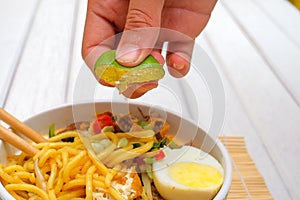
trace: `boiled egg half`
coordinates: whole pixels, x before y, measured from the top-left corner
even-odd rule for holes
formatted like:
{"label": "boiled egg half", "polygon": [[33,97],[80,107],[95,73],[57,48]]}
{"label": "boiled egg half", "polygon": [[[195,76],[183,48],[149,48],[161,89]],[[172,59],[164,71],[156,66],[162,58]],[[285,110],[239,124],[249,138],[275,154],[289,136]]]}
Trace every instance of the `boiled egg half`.
{"label": "boiled egg half", "polygon": [[154,184],[161,196],[167,200],[180,200],[184,199],[193,200],[209,200],[214,197],[220,188],[223,182],[224,170],[219,162],[209,154],[204,152],[198,148],[187,145],[177,149],[171,149],[167,146],[164,150],[165,156],[163,160],[155,162],[153,165],[153,172]]}

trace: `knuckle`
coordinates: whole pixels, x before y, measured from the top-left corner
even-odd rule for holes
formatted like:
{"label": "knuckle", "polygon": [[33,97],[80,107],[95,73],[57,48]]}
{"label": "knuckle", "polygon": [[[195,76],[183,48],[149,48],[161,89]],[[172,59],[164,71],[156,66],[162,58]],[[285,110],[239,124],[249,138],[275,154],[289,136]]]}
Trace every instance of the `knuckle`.
{"label": "knuckle", "polygon": [[137,9],[132,9],[128,12],[126,28],[130,29],[134,28],[147,27],[151,27],[155,25],[155,23],[153,17],[149,14],[141,10]]}

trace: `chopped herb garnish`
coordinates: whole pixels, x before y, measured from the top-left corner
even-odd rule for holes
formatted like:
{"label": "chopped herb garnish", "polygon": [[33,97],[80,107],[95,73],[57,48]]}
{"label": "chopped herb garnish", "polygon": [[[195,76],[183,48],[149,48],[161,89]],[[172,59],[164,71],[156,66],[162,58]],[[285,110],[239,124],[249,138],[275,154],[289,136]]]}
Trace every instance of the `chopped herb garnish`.
{"label": "chopped herb garnish", "polygon": [[160,142],[160,146],[161,148],[164,147],[167,141],[167,138],[163,138]]}
{"label": "chopped herb garnish", "polygon": [[160,142],[154,142],[153,145],[152,149],[158,149],[160,146]]}
{"label": "chopped herb garnish", "polygon": [[142,146],[141,145],[140,143],[134,143],[132,144],[134,149],[135,148]]}
{"label": "chopped herb garnish", "polygon": [[164,147],[167,141],[167,138],[163,138],[162,140],[158,142],[154,142],[153,145],[152,150],[155,149],[161,148]]}

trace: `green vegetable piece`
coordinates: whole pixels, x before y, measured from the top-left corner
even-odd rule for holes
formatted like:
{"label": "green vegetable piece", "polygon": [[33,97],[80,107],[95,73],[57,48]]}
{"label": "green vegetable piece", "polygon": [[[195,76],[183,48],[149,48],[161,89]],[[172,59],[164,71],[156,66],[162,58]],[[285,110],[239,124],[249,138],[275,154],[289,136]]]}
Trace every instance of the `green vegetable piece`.
{"label": "green vegetable piece", "polygon": [[103,139],[99,141],[99,145],[100,144],[105,148],[106,148],[112,143],[111,140],[107,139]]}
{"label": "green vegetable piece", "polygon": [[144,160],[145,163],[148,164],[153,164],[156,160],[156,158],[152,157],[145,157]]}
{"label": "green vegetable piece", "polygon": [[182,147],[181,146],[177,144],[172,140],[171,140],[168,145],[169,148],[174,149]]}
{"label": "green vegetable piece", "polygon": [[146,172],[149,178],[153,180],[153,176],[152,169],[151,165],[147,164],[145,166]]}
{"label": "green vegetable piece", "polygon": [[154,57],[150,55],[141,63],[138,66],[130,68],[120,65],[115,59],[115,50],[111,50],[104,53],[99,57],[94,66],[94,71],[99,80],[108,85],[113,86],[117,86],[120,92],[124,92],[127,88],[129,84],[138,83],[142,83],[146,82],[155,81],[163,78],[165,73],[163,67],[159,63]]}
{"label": "green vegetable piece", "polygon": [[114,127],[112,126],[105,126],[101,131],[102,133],[109,132],[114,132]]}
{"label": "green vegetable piece", "polygon": [[104,146],[98,142],[92,142],[91,145],[93,149],[96,153],[98,153],[104,150]]}
{"label": "green vegetable piece", "polygon": [[151,123],[148,121],[139,121],[136,123],[139,123],[137,124],[143,128]]}
{"label": "green vegetable piece", "polygon": [[142,128],[145,130],[153,130],[153,128],[151,124],[152,123],[150,123]]}
{"label": "green vegetable piece", "polygon": [[127,146],[128,142],[129,141],[125,138],[121,138],[118,142],[117,147],[120,148],[118,147],[123,147]]}
{"label": "green vegetable piece", "polygon": [[49,138],[50,138],[55,136],[55,124],[51,124],[49,128]]}

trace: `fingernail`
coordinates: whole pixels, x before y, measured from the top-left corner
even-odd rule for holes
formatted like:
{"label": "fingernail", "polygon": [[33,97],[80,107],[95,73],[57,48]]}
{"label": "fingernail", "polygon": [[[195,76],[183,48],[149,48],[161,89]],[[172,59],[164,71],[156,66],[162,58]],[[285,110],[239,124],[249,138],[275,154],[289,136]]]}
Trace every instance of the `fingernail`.
{"label": "fingernail", "polygon": [[174,63],[173,64],[173,68],[178,70],[182,70],[185,66],[184,64],[180,64],[176,63],[178,64]]}
{"label": "fingernail", "polygon": [[127,63],[132,62],[134,62],[138,59],[140,51],[138,46],[134,45],[124,45],[119,49],[117,50],[116,55],[116,59],[120,62]]}

